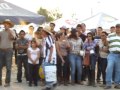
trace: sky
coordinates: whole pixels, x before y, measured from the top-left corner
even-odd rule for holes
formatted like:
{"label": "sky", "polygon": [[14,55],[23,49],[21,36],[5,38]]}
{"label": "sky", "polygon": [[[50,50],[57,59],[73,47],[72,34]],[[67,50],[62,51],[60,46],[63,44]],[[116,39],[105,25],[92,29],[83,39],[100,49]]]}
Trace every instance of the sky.
{"label": "sky", "polygon": [[74,13],[74,16],[80,19],[81,20],[82,20],[96,14],[100,12],[103,12],[119,19],[120,19],[120,14],[119,9],[120,11],[120,4],[119,6],[120,0],[6,0],[4,1],[10,2],[21,7],[31,11],[37,13],[38,9],[41,7],[48,9],[53,9],[57,8],[62,12],[64,17],[71,17]]}

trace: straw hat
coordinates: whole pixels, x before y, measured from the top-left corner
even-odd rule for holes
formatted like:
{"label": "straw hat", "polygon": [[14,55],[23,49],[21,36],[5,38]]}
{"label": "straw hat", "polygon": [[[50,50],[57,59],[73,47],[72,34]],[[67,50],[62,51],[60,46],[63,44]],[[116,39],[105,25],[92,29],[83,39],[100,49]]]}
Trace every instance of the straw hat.
{"label": "straw hat", "polygon": [[43,31],[47,32],[48,34],[52,35],[50,26],[45,26],[44,28],[43,26]]}
{"label": "straw hat", "polygon": [[1,23],[4,24],[9,24],[9,25],[11,29],[14,25],[12,21],[8,19],[6,19]]}

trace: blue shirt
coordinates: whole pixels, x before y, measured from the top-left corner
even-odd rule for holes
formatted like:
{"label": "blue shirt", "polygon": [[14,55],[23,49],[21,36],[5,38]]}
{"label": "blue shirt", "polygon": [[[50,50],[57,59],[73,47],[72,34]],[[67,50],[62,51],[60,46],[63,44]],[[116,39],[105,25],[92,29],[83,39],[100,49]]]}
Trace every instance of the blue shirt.
{"label": "blue shirt", "polygon": [[95,48],[97,43],[94,41],[91,42],[85,41],[83,45],[83,47],[84,49],[89,51],[90,50],[95,50]]}

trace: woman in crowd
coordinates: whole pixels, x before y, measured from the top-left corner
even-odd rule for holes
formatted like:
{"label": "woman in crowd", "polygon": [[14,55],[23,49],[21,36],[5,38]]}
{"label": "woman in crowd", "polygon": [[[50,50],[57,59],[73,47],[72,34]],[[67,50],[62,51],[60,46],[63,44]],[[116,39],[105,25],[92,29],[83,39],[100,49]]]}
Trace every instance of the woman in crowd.
{"label": "woman in crowd", "polygon": [[57,49],[58,57],[60,57],[58,60],[58,64],[57,62],[58,68],[58,73],[59,71],[58,75],[59,73],[58,78],[58,80],[61,81],[62,80],[63,81],[65,86],[68,84],[68,80],[69,76],[67,74],[69,73],[65,73],[70,71],[69,66],[69,60],[67,56],[68,56],[68,51],[67,51],[70,46],[68,42],[65,37],[64,33],[59,33],[57,36],[57,40],[58,40],[56,44]]}
{"label": "woman in crowd", "polygon": [[108,47],[107,36],[108,34],[107,33],[103,31],[101,34],[101,41],[100,39],[98,46],[99,44],[99,51],[101,63],[100,64],[102,73],[103,85],[103,87],[106,83],[105,79],[106,81],[106,74],[107,60],[108,53],[108,49],[107,45]]}
{"label": "woman in crowd", "polygon": [[77,68],[77,81],[79,84],[83,84],[81,82],[82,66],[82,60],[80,55],[79,52],[80,51],[83,44],[83,43],[82,39],[77,36],[77,30],[76,29],[72,29],[71,31],[71,35],[69,36],[68,40],[70,44],[69,58],[70,62],[71,74],[71,84],[74,85],[75,81],[75,72]]}
{"label": "woman in crowd", "polygon": [[92,33],[88,33],[87,36],[87,38],[85,42],[84,43],[83,47],[85,50],[85,55],[83,63],[84,62],[83,64],[87,67],[87,70],[88,74],[87,72],[88,80],[88,85],[96,86],[95,83],[95,71],[96,61],[95,50],[96,44],[93,38],[93,37]]}

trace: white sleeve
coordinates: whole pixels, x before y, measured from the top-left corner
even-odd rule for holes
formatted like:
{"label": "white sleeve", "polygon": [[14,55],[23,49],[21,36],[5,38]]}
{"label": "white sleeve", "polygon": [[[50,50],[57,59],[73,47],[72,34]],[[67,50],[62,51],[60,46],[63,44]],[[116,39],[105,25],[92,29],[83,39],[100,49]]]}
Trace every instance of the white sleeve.
{"label": "white sleeve", "polygon": [[103,47],[102,40],[100,40],[98,44],[101,49]]}
{"label": "white sleeve", "polygon": [[53,46],[54,42],[51,36],[48,36],[47,40],[46,38],[47,45],[48,43],[49,48]]}

